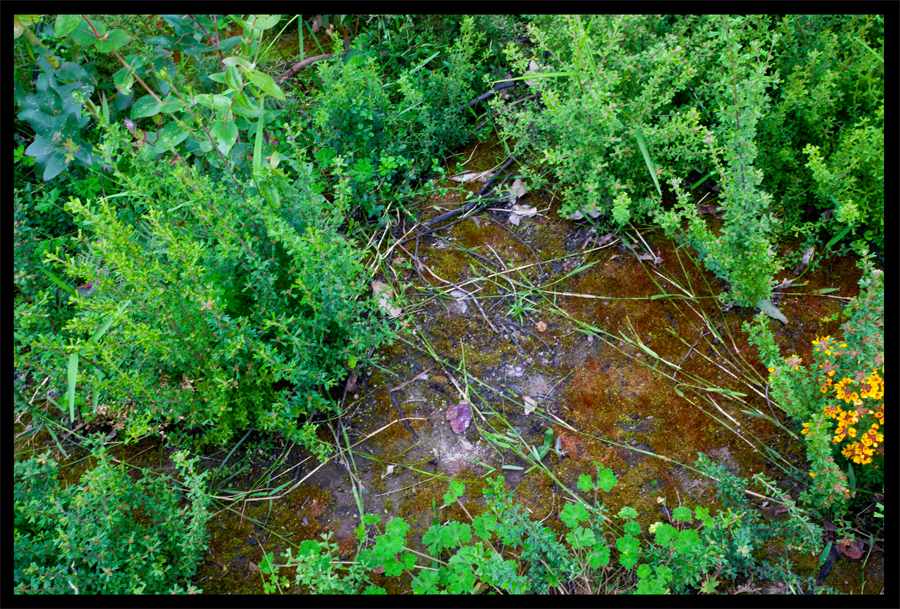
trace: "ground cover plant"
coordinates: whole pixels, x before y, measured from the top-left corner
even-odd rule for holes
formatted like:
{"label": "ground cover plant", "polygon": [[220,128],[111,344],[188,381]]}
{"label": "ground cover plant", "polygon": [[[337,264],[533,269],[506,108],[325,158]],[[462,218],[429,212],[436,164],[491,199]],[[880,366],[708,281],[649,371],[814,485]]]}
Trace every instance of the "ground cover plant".
{"label": "ground cover plant", "polygon": [[15,473],[14,581],[16,594],[279,593],[623,594],[884,593],[884,16],[773,16],[387,16],[323,15],[17,15],[15,21],[14,245]]}

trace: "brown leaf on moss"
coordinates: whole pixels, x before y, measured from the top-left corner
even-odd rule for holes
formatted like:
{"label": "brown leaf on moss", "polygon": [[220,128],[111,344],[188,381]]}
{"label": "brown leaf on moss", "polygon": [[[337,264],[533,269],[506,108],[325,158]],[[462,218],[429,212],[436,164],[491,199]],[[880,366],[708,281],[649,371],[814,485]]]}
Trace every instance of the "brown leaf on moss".
{"label": "brown leaf on moss", "polygon": [[860,559],[865,554],[864,549],[864,544],[856,539],[851,541],[846,539],[838,544],[840,551],[849,558],[856,560]]}
{"label": "brown leaf on moss", "polygon": [[393,319],[401,314],[402,309],[394,304],[394,295],[392,290],[385,283],[378,281],[373,281],[371,285],[379,308]]}
{"label": "brown leaf on moss", "polygon": [[472,413],[471,406],[467,401],[462,401],[457,404],[449,406],[446,413],[446,419],[450,422],[452,433],[459,434],[465,432],[472,420]]}

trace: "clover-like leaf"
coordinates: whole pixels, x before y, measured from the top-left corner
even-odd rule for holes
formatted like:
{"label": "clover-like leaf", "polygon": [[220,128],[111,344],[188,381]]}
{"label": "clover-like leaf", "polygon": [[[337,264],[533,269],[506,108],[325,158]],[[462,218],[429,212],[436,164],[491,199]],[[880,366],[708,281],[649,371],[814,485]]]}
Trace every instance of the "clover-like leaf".
{"label": "clover-like leaf", "polygon": [[575,527],[579,522],[588,520],[589,515],[588,511],[584,505],[580,503],[567,503],[564,507],[560,514],[560,518],[568,527]]}
{"label": "clover-like leaf", "polygon": [[596,569],[607,566],[610,558],[610,550],[606,545],[601,542],[594,545],[594,551],[588,558],[591,568]]}
{"label": "clover-like leaf", "polygon": [[604,468],[598,472],[597,487],[602,489],[606,492],[609,492],[617,483],[617,478],[609,468]]}
{"label": "clover-like leaf", "polygon": [[629,506],[627,506],[622,508],[618,514],[619,517],[623,519],[632,519],[637,517],[638,513],[635,509]]}
{"label": "clover-like leaf", "polygon": [[580,475],[577,483],[577,487],[584,492],[589,492],[593,490],[594,486],[592,478],[587,475],[583,474]]}
{"label": "clover-like leaf", "polygon": [[457,498],[463,495],[465,491],[465,485],[457,480],[451,481],[451,482],[449,491],[443,495],[444,503],[448,505],[455,502]]}
{"label": "clover-like leaf", "polygon": [[672,516],[675,521],[688,521],[692,520],[691,509],[687,507],[683,506],[679,506],[672,511]]}
{"label": "clover-like leaf", "polygon": [[491,531],[497,530],[498,523],[495,517],[489,513],[485,513],[475,517],[472,520],[473,529],[475,534],[482,539],[487,540],[491,537]]}

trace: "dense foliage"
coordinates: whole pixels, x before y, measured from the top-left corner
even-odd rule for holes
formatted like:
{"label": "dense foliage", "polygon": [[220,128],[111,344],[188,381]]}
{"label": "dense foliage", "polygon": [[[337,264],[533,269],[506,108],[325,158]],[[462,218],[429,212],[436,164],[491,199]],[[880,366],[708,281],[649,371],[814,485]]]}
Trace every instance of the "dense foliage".
{"label": "dense foliage", "polygon": [[174,455],[174,462],[182,477],[184,493],[176,491],[169,481],[146,472],[136,481],[100,447],[93,453],[98,462],[96,467],[85,473],[77,486],[61,487],[58,480],[58,465],[47,453],[15,464],[14,523],[14,581],[16,593],[93,594],[160,594],[193,590],[190,580],[205,550],[208,495],[205,488],[205,475],[196,472],[195,459],[187,459],[181,454]]}
{"label": "dense foliage", "polygon": [[[812,363],[780,354],[764,317],[744,326],[771,375],[768,388],[806,442],[810,481],[798,499],[817,516],[833,516],[847,540],[853,535],[844,518],[855,497],[884,491],[884,275],[873,264],[884,248],[884,18],[879,15],[727,16],[406,16],[158,15],[16,15],[15,20],[14,242],[16,413],[38,428],[113,428],[126,443],[153,436],[178,449],[205,450],[257,430],[294,442],[323,461],[332,449],[318,433],[321,420],[342,412],[340,389],[400,327],[384,299],[372,291],[366,243],[417,216],[449,152],[490,130],[520,162],[519,177],[560,197],[562,216],[589,216],[614,231],[647,221],[691,248],[728,287],[719,295],[723,305],[771,309],[775,274],[805,252],[862,254],[861,294],[845,309],[841,337],[817,337]],[[278,564],[271,552],[258,567],[268,592],[381,593],[369,574],[408,575],[415,593],[535,592],[568,591],[712,593],[722,579],[778,577],[801,590],[813,583],[759,557],[773,539],[808,553],[819,549],[823,531],[764,475],[751,481],[786,507],[786,519],[768,522],[752,509],[743,490],[751,485],[700,455],[697,470],[717,480],[722,512],[679,506],[644,533],[631,506],[612,516],[596,497],[618,483],[607,467],[578,480],[579,495],[559,510],[564,536],[526,514],[497,478],[484,493],[488,510],[464,522],[434,523],[421,540],[429,555],[419,557],[406,546],[409,522],[362,514],[357,558],[346,566],[331,538],[305,541]],[[195,593],[191,580],[205,550],[211,488],[196,459],[174,452],[175,478],[117,464],[101,440],[87,439],[82,447],[96,465],[67,486],[49,453],[15,462],[14,580],[16,593]],[[725,215],[719,226],[700,216],[696,192],[703,183],[714,188]],[[780,238],[802,236],[804,241],[787,260],[776,253]],[[454,480],[444,502],[460,506],[465,487]],[[533,311],[523,289],[511,317]]]}

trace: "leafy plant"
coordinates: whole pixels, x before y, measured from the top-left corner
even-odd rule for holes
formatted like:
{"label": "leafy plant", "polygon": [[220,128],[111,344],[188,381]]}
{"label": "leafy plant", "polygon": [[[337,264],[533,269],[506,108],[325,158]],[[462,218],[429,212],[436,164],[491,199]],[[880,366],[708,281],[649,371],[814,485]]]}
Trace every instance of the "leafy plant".
{"label": "leafy plant", "polygon": [[[127,196],[146,205],[147,212],[134,227],[120,220],[112,199],[102,198],[88,204],[72,198],[67,207],[92,233],[82,256],[46,255],[63,266],[69,276],[96,282],[96,294],[73,301],[79,313],[66,327],[75,337],[89,335],[110,319],[116,320],[101,340],[64,345],[57,336],[40,341],[43,349],[62,354],[77,351],[91,374],[78,382],[111,412],[128,412],[128,437],[165,431],[166,426],[180,422],[178,434],[193,428],[203,443],[221,442],[248,425],[280,432],[321,452],[310,422],[297,429],[298,417],[335,408],[323,392],[344,377],[348,359],[365,360],[367,350],[388,338],[387,324],[373,317],[374,303],[361,297],[367,288],[364,270],[352,245],[336,232],[348,200],[339,199],[326,209],[313,175],[293,186],[273,173],[270,178],[284,196],[286,207],[256,198],[244,198],[185,167],[159,174],[151,163],[141,162],[147,150],[130,151],[120,127],[115,126],[109,143],[119,156],[130,159],[132,184],[154,184],[151,191],[129,191]],[[119,305],[128,300],[133,304],[118,314]]]}
{"label": "leafy plant", "polygon": [[858,263],[863,270],[859,297],[852,300],[840,315],[850,317],[842,326],[843,338],[819,337],[813,342],[813,362],[806,367],[796,354],[783,359],[765,322],[760,319],[753,327],[745,323],[744,329],[750,333],[750,342],[759,348],[761,360],[767,364],[770,373],[769,382],[771,395],[802,428],[801,433],[805,436],[813,486],[801,497],[819,507],[833,506],[838,512],[846,509],[847,503],[857,488],[877,489],[883,481],[883,394],[884,390],[883,349],[884,341],[883,318],[883,272],[874,269],[869,255],[864,255]]}
{"label": "leafy plant", "polygon": [[205,488],[205,474],[196,473],[194,460],[179,452],[174,457],[175,464],[184,480],[183,486],[188,502],[182,506],[182,495],[170,483],[143,470],[135,482],[121,465],[116,467],[104,448],[98,447],[93,453],[98,460],[97,466],[83,475],[78,485],[61,488],[57,479],[58,467],[48,453],[15,464],[14,582],[16,594],[159,594],[184,591],[183,586],[191,593],[200,592],[188,583],[206,549],[205,528],[209,498]]}
{"label": "leafy plant", "polygon": [[883,247],[883,135],[878,131],[884,94],[883,15],[787,15],[773,20],[772,27],[779,35],[773,66],[784,82],[772,94],[772,111],[760,119],[759,164],[765,173],[764,188],[776,196],[775,212],[782,218],[781,234],[799,233],[811,226],[816,234],[823,229],[840,240],[846,227],[864,228],[864,237]]}
{"label": "leafy plant", "polygon": [[429,69],[431,62],[441,53],[435,53],[411,68],[400,69],[385,62],[377,55],[370,39],[363,37],[357,40],[361,52],[347,56],[346,61],[322,65],[317,74],[322,83],[313,100],[316,105],[312,119],[315,129],[315,146],[320,149],[315,155],[326,163],[336,155],[346,160],[353,196],[368,217],[384,220],[383,216],[394,201],[401,205],[413,194],[415,182],[431,169],[434,157],[466,141],[470,132],[463,114],[464,103],[471,99],[477,74],[476,52],[480,38],[471,18],[463,18],[460,36],[447,52],[447,60]]}
{"label": "leafy plant", "polygon": [[[359,563],[353,563],[346,568],[345,572],[341,572],[335,556],[338,548],[336,543],[330,541],[332,533],[322,536],[322,540],[307,540],[301,543],[295,556],[289,547],[283,554],[284,564],[276,564],[274,556],[271,552],[265,555],[260,565],[260,572],[269,579],[263,577],[264,589],[267,593],[282,592],[292,583],[287,577],[281,574],[281,568],[295,569],[294,585],[299,586],[304,593],[317,594],[357,594],[368,581],[363,568]],[[363,589],[362,594],[385,594],[384,589],[369,584]]]}

